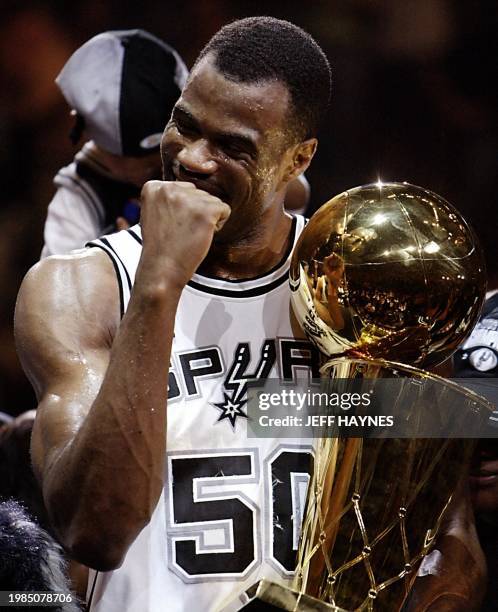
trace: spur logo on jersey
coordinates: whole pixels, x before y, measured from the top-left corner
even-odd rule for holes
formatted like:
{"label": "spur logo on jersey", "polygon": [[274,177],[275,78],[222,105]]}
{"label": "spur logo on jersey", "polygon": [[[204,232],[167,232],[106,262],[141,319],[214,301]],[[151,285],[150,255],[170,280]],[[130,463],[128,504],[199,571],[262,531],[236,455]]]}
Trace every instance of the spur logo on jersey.
{"label": "spur logo on jersey", "polygon": [[235,430],[238,419],[246,419],[247,385],[249,381],[265,380],[270,376],[275,376],[284,381],[295,381],[300,374],[314,378],[319,376],[319,359],[318,352],[308,341],[284,338],[265,340],[259,348],[259,355],[253,355],[253,348],[249,342],[241,342],[237,344],[228,368],[224,367],[224,357],[220,348],[215,346],[176,353],[175,358],[176,365],[170,369],[169,376],[168,401],[172,402],[180,399],[191,400],[201,397],[201,386],[203,381],[210,379],[224,379],[219,386],[219,401],[211,401],[210,405],[219,412],[217,422],[226,421]]}
{"label": "spur logo on jersey", "polygon": [[234,428],[238,417],[247,418],[247,415],[243,408],[246,402],[247,382],[266,379],[269,375],[276,360],[276,349],[274,340],[266,340],[262,346],[259,362],[253,373],[247,372],[251,361],[250,343],[239,343],[236,349],[234,358],[232,364],[223,384],[223,401],[212,404],[221,411],[217,421],[227,419]]}

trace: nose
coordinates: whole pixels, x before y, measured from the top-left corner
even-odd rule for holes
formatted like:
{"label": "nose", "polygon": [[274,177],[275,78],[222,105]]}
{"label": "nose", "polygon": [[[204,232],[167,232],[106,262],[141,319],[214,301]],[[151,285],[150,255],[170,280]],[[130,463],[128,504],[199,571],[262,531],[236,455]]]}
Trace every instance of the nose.
{"label": "nose", "polygon": [[209,175],[214,173],[217,168],[217,163],[213,158],[207,141],[204,139],[198,139],[194,141],[186,143],[184,145],[177,155],[177,160],[187,171],[198,174],[205,174]]}

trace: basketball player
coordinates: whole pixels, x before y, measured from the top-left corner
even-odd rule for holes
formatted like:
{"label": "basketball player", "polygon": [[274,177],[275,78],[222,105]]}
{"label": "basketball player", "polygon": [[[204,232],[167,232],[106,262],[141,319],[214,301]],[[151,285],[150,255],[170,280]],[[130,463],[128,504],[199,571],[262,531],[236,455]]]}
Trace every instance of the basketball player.
{"label": "basketball player", "polygon": [[[128,227],[138,221],[140,189],[146,181],[161,177],[159,145],[164,127],[185,83],[188,71],[177,52],[161,40],[142,30],[106,31],[90,39],[71,56],[55,81],[75,115],[75,125],[70,135],[75,144],[84,135],[89,139],[70,164],[59,171],[54,180],[57,190],[49,206],[44,229],[44,244],[41,257],[66,253],[74,249],[84,247],[87,242],[103,234]],[[289,210],[303,212],[309,200],[309,184],[303,175],[298,180],[290,182],[284,203]]]}
{"label": "basketball player", "polygon": [[48,512],[63,544],[77,560],[95,569],[88,584],[91,611],[152,611],[167,610],[213,610],[233,600],[245,588],[263,576],[283,581],[291,577],[310,462],[310,446],[286,440],[247,438],[246,381],[270,376],[291,378],[297,367],[317,371],[317,357],[290,316],[287,277],[290,252],[303,226],[302,217],[292,218],[282,209],[286,186],[307,168],[315,152],[317,124],[329,101],[330,67],[321,49],[309,35],[290,23],[271,18],[256,17],[232,23],[215,35],[200,54],[161,140],[164,180],[147,182],[142,191],[141,225],[98,240],[87,250],[42,261],[26,277],[19,296],[16,319],[17,337],[22,362],[41,400],[33,433],[33,463],[43,486]]}

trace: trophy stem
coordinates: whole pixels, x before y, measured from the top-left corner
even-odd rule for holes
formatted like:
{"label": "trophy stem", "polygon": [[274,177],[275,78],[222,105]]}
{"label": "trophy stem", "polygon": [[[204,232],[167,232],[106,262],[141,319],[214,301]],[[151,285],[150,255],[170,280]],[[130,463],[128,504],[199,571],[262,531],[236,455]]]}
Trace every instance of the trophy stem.
{"label": "trophy stem", "polygon": [[[330,465],[325,477],[325,484],[321,493],[321,504],[323,520],[320,526],[320,532],[317,538],[324,550],[333,551],[340,519],[348,502],[348,494],[351,484],[351,480],[361,446],[362,440],[358,438],[350,438],[346,442],[340,467],[334,479],[335,466]],[[324,570],[328,560],[328,555],[316,555],[311,559],[306,592],[315,597],[319,597],[321,594]]]}

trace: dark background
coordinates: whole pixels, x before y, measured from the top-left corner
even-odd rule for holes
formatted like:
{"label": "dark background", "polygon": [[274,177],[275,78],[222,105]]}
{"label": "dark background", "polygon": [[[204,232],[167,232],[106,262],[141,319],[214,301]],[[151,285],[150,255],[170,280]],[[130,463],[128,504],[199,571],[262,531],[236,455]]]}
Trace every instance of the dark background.
{"label": "dark background", "polygon": [[34,407],[34,397],[15,356],[12,327],[15,298],[22,276],[40,255],[45,210],[53,194],[52,177],[61,166],[69,162],[76,150],[67,139],[71,123],[65,103],[53,80],[71,53],[91,36],[107,29],[145,28],[178,49],[189,67],[207,39],[226,22],[243,16],[267,14],[291,20],[310,32],[328,53],[334,72],[333,101],[321,133],[318,154],[307,175],[313,191],[309,213],[343,189],[378,180],[405,180],[434,190],[456,206],[474,227],[484,247],[490,272],[495,274],[498,234],[496,206],[498,147],[498,118],[496,86],[498,59],[498,2],[494,1],[448,0],[322,0],[305,2],[221,0],[194,2],[171,0],[77,0],[1,1],[0,33],[0,293],[0,410],[15,414]]}

